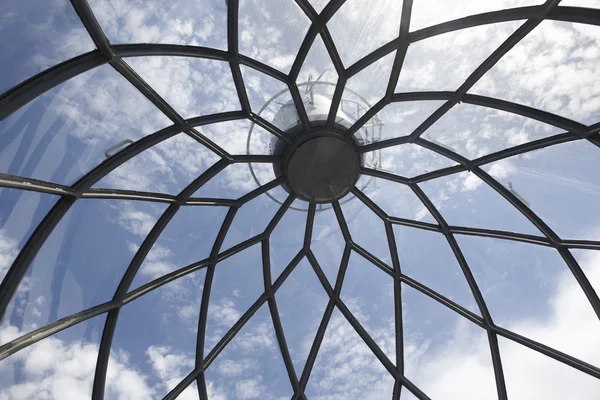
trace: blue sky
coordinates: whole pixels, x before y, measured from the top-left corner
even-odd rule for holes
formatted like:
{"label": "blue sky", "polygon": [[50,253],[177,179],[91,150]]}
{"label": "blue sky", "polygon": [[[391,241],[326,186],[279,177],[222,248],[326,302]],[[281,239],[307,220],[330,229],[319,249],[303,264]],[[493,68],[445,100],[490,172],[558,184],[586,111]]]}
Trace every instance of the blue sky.
{"label": "blue sky", "polygon": [[[0,122],[0,172],[70,186],[105,159],[105,151],[124,139],[136,141],[172,123],[109,65],[103,65],[57,86]],[[73,313],[110,301],[128,264],[168,205],[138,201],[81,199],[69,210],[38,253],[0,325],[0,345]],[[557,250],[526,243],[456,234],[456,238],[496,324],[600,368],[600,323]],[[194,368],[199,310],[206,271],[202,268],[138,298],[121,309],[111,352],[105,397],[120,399],[162,398]],[[495,65],[469,92],[536,107],[590,126],[600,118],[599,27],[589,25],[544,21]],[[497,398],[486,331],[416,290],[402,283],[405,375],[433,399]],[[487,164],[481,168],[505,186],[510,185],[562,239],[600,241],[600,215],[596,210],[600,193],[598,148],[586,141],[573,141]],[[30,398],[90,397],[104,314],[66,329],[0,361],[0,400]],[[93,49],[93,44],[67,0],[54,0],[40,4],[9,0],[0,22],[0,93],[53,65]],[[111,43],[173,43],[226,49],[226,8],[220,0],[182,1],[172,7],[157,1],[90,0],[92,9]],[[267,304],[262,306],[205,372],[210,399],[288,399],[294,394],[283,363]],[[455,90],[523,21],[513,21],[451,32],[411,44],[395,92]],[[394,381],[337,308],[330,322],[305,393],[310,399],[383,398],[392,392]],[[157,56],[124,59],[182,116],[189,118],[240,108],[229,65],[222,61]],[[462,103],[455,106],[422,137],[471,159],[563,132],[560,128],[503,111]],[[220,159],[217,155],[181,132],[120,165],[93,187],[176,194]],[[521,213],[472,172],[462,172],[418,184],[451,226],[494,229],[543,236]],[[240,52],[288,74],[310,22],[292,0],[273,6],[265,0],[240,0]],[[181,206],[149,252],[130,289],[208,257],[227,210],[225,206]],[[592,399],[600,390],[599,380],[506,339],[499,341],[510,399]],[[398,225],[393,227],[402,273],[479,315],[477,305],[449,243],[441,233]],[[217,264],[212,288],[205,344],[206,355],[264,291],[261,245],[257,244]],[[393,278],[353,250],[340,297],[390,360],[395,363]],[[300,375],[329,298],[307,259],[302,259],[275,295],[296,375]],[[347,1],[327,25],[346,68],[397,35],[402,5],[392,0]],[[58,196],[0,187],[0,279],[41,220],[57,201]],[[408,178],[455,165],[454,161],[416,144],[403,144],[367,154],[367,165]],[[435,219],[409,187],[389,180],[362,176],[358,186],[389,216],[435,224]],[[391,267],[392,263],[383,221],[352,194],[341,202],[352,240]],[[307,203],[296,199],[270,237],[271,277],[274,282],[303,246]],[[263,232],[288,194],[278,187],[254,199],[239,208],[221,251]],[[508,0],[498,2],[414,0],[411,31],[467,15],[541,2]],[[334,286],[346,242],[332,208],[317,211],[310,246],[330,285]],[[383,124],[381,140],[408,135],[444,103],[437,100],[391,103],[376,115]],[[395,53],[390,53],[349,80],[343,98],[357,100],[356,93],[374,105],[385,92]],[[238,198],[258,187],[246,164],[232,164],[196,192],[193,197]],[[279,91],[281,104],[292,98],[284,84],[250,67],[241,67],[253,112]],[[231,154],[246,154],[247,119],[202,126],[198,130]],[[322,75],[321,82],[337,83],[336,72],[319,36],[300,71],[298,85]],[[571,251],[596,289],[600,291],[600,253],[592,250]],[[272,134],[255,125],[249,147],[251,154],[268,154]],[[260,185],[275,179],[270,164],[252,164]],[[560,5],[600,7],[599,1],[572,0]],[[280,105],[272,102],[261,115],[270,122]],[[334,86],[317,85],[314,93],[331,97]],[[194,383],[179,398],[198,400]],[[317,12],[327,2],[314,1]],[[403,389],[402,400],[412,399]]]}

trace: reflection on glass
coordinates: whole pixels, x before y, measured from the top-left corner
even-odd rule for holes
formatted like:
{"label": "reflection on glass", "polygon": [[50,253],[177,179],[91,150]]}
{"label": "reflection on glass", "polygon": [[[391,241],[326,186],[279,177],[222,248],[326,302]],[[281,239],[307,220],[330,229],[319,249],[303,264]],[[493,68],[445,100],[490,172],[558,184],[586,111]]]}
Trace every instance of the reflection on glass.
{"label": "reflection on glass", "polygon": [[74,10],[70,2],[66,0],[55,0],[51,3],[25,2],[17,0],[5,0],[2,4],[2,16],[0,16],[0,35],[3,39],[0,55],[0,94],[26,79],[54,65],[94,49],[94,45]]}
{"label": "reflection on glass", "polygon": [[474,312],[479,313],[474,298],[463,273],[445,237],[440,233],[402,226],[394,226],[394,231],[402,273],[454,301],[460,305]]}
{"label": "reflection on glass", "polygon": [[332,398],[347,399],[381,398],[391,398],[394,384],[394,379],[384,367],[340,312],[336,308],[330,320],[306,389],[306,395],[310,398],[317,398],[321,396]]}
{"label": "reflection on glass", "polygon": [[531,106],[567,117],[586,124],[593,124],[599,120],[598,108],[600,92],[600,72],[596,67],[600,58],[600,54],[597,50],[600,37],[600,30],[590,25],[550,21],[544,21],[514,47],[472,88],[471,92],[495,97]]}
{"label": "reflection on glass", "polygon": [[405,360],[405,375],[431,398],[474,399],[496,399],[496,390],[491,355],[486,332],[436,301],[403,284],[402,289],[402,296]]}
{"label": "reflection on glass", "polygon": [[581,268],[585,273],[592,286],[596,291],[598,293],[600,293],[600,251],[588,250],[571,249],[570,251],[577,261]]}
{"label": "reflection on glass", "polygon": [[0,172],[64,184],[71,184],[106,158],[105,152],[125,139],[135,141],[170,124],[167,118],[110,66],[102,66],[78,76],[48,91],[0,123]]}
{"label": "reflection on glass", "polygon": [[225,49],[227,41],[227,3],[222,0],[185,0],[173,2],[165,2],[158,0],[89,0],[90,5],[101,26],[111,42],[119,44],[124,43],[164,43],[212,47]]}
{"label": "reflection on glass", "polygon": [[259,243],[217,264],[212,285],[206,328],[205,355],[211,350],[242,315],[259,297],[264,291],[261,247]]}
{"label": "reflection on glass", "polygon": [[496,239],[468,237],[459,237],[461,247],[478,283],[495,323],[508,329],[595,365],[600,365],[600,352],[589,351],[599,347],[600,323],[582,290],[558,252],[552,248]]}
{"label": "reflection on glass", "polygon": [[230,68],[228,62],[198,58],[162,56],[144,56],[125,59],[137,73],[184,118],[188,118],[241,109]]}
{"label": "reflection on glass", "polygon": [[[335,286],[335,284],[343,253],[346,243],[343,237],[339,223],[332,208],[328,208],[316,213],[313,228],[313,234],[310,248],[327,278],[331,286]],[[354,201],[359,201],[355,198]]]}
{"label": "reflection on glass", "polygon": [[286,340],[297,375],[301,376],[311,347],[329,299],[309,262],[304,258],[295,268],[277,292],[276,297],[280,317]]}
{"label": "reflection on glass", "polygon": [[[271,275],[273,283],[302,248],[304,240],[307,216],[307,212],[289,208],[278,223],[270,238]],[[301,200],[295,200],[291,207],[301,209],[306,207],[307,203]]]}
{"label": "reflection on glass", "polygon": [[24,278],[5,315],[4,322],[14,326],[24,333],[82,310],[111,300],[117,287],[135,252],[151,229],[166,205],[133,201],[107,200],[87,200],[83,199],[76,202],[56,227],[39,252]]}
{"label": "reflection on glass", "polygon": [[351,312],[392,362],[396,364],[395,339],[394,298],[393,277],[385,273],[358,254],[353,252],[351,255],[342,288],[341,298]]}
{"label": "reflection on glass", "polygon": [[600,170],[600,148],[582,140],[553,146],[503,160],[484,167],[484,169],[517,195],[525,200],[528,206],[552,228],[560,236],[566,239],[600,240],[600,219],[595,206],[600,198],[600,182],[597,175]]}
{"label": "reflection on glass", "polygon": [[50,195],[7,188],[0,188],[0,282],[3,280],[13,262],[35,229],[58,199],[58,197]]}
{"label": "reflection on glass", "polygon": [[226,207],[204,206],[182,206],[168,224],[159,237],[144,260],[132,284],[133,289],[149,281],[169,273],[177,269],[202,260],[209,257],[217,235],[227,212]]}
{"label": "reflection on glass", "polygon": [[374,169],[383,171],[397,175],[410,178],[430,172],[452,166],[457,165],[454,161],[441,155],[418,145],[412,144],[405,144],[389,147],[379,150],[373,152],[365,153],[366,158],[370,156],[375,160]]}
{"label": "reflection on glass", "polygon": [[218,156],[190,137],[184,134],[179,134],[146,150],[118,167],[99,181],[94,187],[103,188],[133,190],[164,193],[176,195],[208,168],[219,160]]}
{"label": "reflection on glass", "polygon": [[517,21],[479,26],[439,35],[411,44],[406,55],[395,92],[407,92],[423,90],[432,91],[456,90],[483,61],[521,25]]}
{"label": "reflection on glass", "polygon": [[473,159],[508,148],[516,146],[552,135],[562,133],[561,129],[522,116],[490,108],[462,103],[456,105],[425,132],[423,138],[464,156],[468,158]]}
{"label": "reflection on glass", "polygon": [[238,333],[207,370],[205,374],[209,399],[277,399],[292,398],[293,392],[276,339],[272,322],[267,305],[263,305]]}
{"label": "reflection on glass", "polygon": [[[347,81],[343,97],[350,99],[354,96],[356,101],[362,100],[362,102],[369,105],[363,107],[362,114],[357,115],[355,119],[357,120],[372,106],[384,97],[389,82],[391,70],[394,62],[395,52],[383,57],[359,72]],[[347,101],[343,101],[340,108],[347,113],[352,113],[351,105]],[[351,108],[347,111],[345,108]]]}

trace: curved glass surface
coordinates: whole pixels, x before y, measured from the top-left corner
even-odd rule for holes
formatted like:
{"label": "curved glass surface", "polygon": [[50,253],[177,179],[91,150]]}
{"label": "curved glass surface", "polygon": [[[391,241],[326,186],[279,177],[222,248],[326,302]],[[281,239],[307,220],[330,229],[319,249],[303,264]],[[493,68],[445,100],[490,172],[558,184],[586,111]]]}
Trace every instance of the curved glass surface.
{"label": "curved glass surface", "polygon": [[[600,389],[600,106],[600,2],[596,0],[457,0],[182,0],[177,2],[108,0],[7,1],[0,15],[0,400],[35,399],[334,400],[341,399],[390,400],[597,400]],[[312,135],[342,135],[358,152],[363,167],[349,194],[330,203],[312,203],[298,198],[287,182],[287,159]]]}

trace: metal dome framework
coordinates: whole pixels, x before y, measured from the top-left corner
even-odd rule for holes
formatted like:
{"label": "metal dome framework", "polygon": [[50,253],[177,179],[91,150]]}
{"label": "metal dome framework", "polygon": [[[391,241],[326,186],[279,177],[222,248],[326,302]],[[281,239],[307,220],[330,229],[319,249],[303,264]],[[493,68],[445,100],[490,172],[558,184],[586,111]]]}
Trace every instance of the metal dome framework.
{"label": "metal dome framework", "polygon": [[[512,48],[545,19],[600,26],[600,10],[559,6],[559,0],[549,0],[539,5],[482,13],[409,32],[412,0],[404,0],[399,36],[348,67],[344,67],[326,24],[343,4],[345,0],[331,0],[320,14],[305,0],[294,0],[312,22],[288,75],[238,52],[238,0],[228,1],[227,51],[203,47],[163,44],[110,44],[86,0],[70,0],[97,49],[54,66],[15,86],[0,96],[0,121],[50,89],[84,72],[108,63],[171,120],[172,125],[141,139],[99,164],[70,187],[18,176],[0,174],[0,186],[57,195],[60,199],[37,227],[15,259],[0,286],[0,320],[5,314],[10,302],[43,244],[70,208],[80,199],[120,199],[162,203],[169,205],[136,252],[110,301],[68,316],[0,346],[0,360],[60,331],[99,315],[107,315],[96,366],[92,398],[103,399],[112,340],[122,307],[147,293],[194,271],[207,269],[198,324],[195,367],[164,399],[174,399],[191,384],[197,382],[200,399],[208,399],[205,372],[228,344],[262,305],[268,304],[277,340],[294,393],[293,399],[307,399],[305,392],[322,340],[334,310],[340,311],[395,381],[393,400],[399,400],[402,387],[421,400],[430,398],[405,376],[402,316],[401,283],[409,286],[437,301],[486,331],[492,359],[498,399],[508,398],[498,343],[499,336],[520,344],[600,380],[600,368],[550,347],[496,325],[470,268],[454,235],[469,235],[521,242],[552,248],[559,253],[589,301],[596,315],[600,318],[600,299],[570,249],[600,249],[599,241],[562,239],[515,194],[482,169],[484,165],[541,148],[574,141],[587,141],[600,148],[600,123],[588,126],[545,111],[499,99],[467,93],[479,79]],[[231,155],[200,132],[202,125],[246,118],[284,141],[291,141],[285,133],[252,111],[239,65],[253,68],[285,84],[290,91],[303,127],[310,132],[310,125],[296,81],[311,46],[317,36],[321,36],[339,77],[327,123],[331,129],[347,80],[383,57],[397,50],[385,96],[344,134],[351,136],[389,103],[418,100],[436,100],[445,102],[408,136],[384,140],[361,147],[362,153],[406,143],[416,144],[455,161],[458,165],[407,178],[379,170],[363,168],[362,174],[385,179],[409,187],[436,220],[436,224],[392,217],[356,187],[351,192],[384,221],[392,263],[388,265],[354,242],[338,201],[332,204],[346,243],[335,286],[328,282],[310,247],[316,204],[309,205],[303,248],[272,284],[269,252],[270,238],[277,224],[295,199],[294,194],[288,197],[263,232],[225,251],[221,247],[238,209],[249,201],[281,184],[281,177],[235,200],[192,197],[196,190],[229,165],[236,163],[281,163],[278,157],[263,155]],[[514,20],[526,20],[455,91],[394,93],[408,48],[411,44],[437,35],[471,27]],[[127,64],[127,58],[140,56],[184,56],[224,61],[229,63],[242,110],[185,119]],[[560,128],[564,132],[473,159],[468,158],[421,137],[429,128],[459,102],[510,112]],[[218,155],[221,159],[175,196],[126,190],[94,189],[93,185],[116,168],[145,150],[180,133],[189,136]],[[463,171],[471,171],[513,206],[542,232],[543,236],[496,230],[449,225],[418,184]],[[180,208],[195,205],[215,205],[229,207],[209,257],[167,274],[136,289],[130,290],[134,277],[160,234]],[[447,240],[475,298],[480,316],[404,274],[399,261],[393,225],[402,225],[441,233]],[[205,354],[204,346],[212,280],[220,262],[256,244],[261,244],[264,292],[209,353]],[[340,296],[351,252],[358,253],[387,274],[394,281],[396,353],[397,364],[393,363],[348,308]],[[300,261],[306,256],[329,298],[303,371],[296,371],[292,362],[280,318],[275,294]]]}

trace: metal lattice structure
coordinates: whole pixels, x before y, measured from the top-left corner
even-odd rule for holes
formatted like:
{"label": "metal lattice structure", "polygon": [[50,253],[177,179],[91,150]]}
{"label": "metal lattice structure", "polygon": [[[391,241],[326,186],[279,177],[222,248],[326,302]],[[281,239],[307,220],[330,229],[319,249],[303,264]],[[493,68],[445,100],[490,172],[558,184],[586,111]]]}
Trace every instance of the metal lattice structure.
{"label": "metal lattice structure", "polygon": [[[174,399],[196,381],[200,398],[209,400],[204,373],[261,306],[268,305],[277,340],[294,393],[293,399],[307,399],[305,392],[322,341],[334,310],[340,311],[395,381],[393,400],[400,400],[401,390],[407,390],[421,400],[430,398],[404,375],[403,317],[401,284],[407,285],[440,303],[486,331],[492,360],[498,399],[508,399],[498,337],[509,339],[600,380],[600,368],[555,349],[499,326],[494,321],[479,287],[456,239],[455,235],[467,235],[521,242],[554,249],[559,253],[600,319],[600,299],[580,266],[571,253],[572,249],[600,250],[600,242],[589,240],[567,240],[561,237],[520,198],[482,168],[490,163],[551,146],[576,141],[586,141],[600,148],[599,124],[588,126],[542,110],[503,100],[467,93],[483,75],[545,19],[600,26],[600,10],[559,6],[559,0],[549,0],[542,4],[474,15],[409,32],[412,0],[404,0],[398,37],[348,67],[344,67],[326,24],[343,4],[344,0],[331,0],[319,14],[307,0],[295,0],[310,22],[310,27],[288,74],[240,53],[238,39],[238,0],[228,0],[227,50],[170,44],[110,44],[86,0],[70,0],[97,49],[70,59],[46,70],[13,87],[0,96],[0,119],[6,118],[45,92],[78,75],[105,64],[110,65],[171,120],[171,125],[139,140],[103,161],[71,186],[0,173],[0,187],[52,194],[61,197],[36,228],[10,267],[0,287],[0,319],[4,316],[32,262],[56,226],[76,202],[82,199],[118,199],[162,203],[168,206],[138,249],[122,277],[112,300],[58,320],[0,346],[0,360],[60,331],[99,315],[107,315],[96,366],[92,399],[104,398],[110,352],[121,309],[134,300],[170,282],[202,269],[206,271],[198,324],[195,368],[163,399]],[[436,100],[444,103],[409,135],[368,144],[358,149],[363,153],[409,143],[415,144],[454,161],[457,165],[429,172],[410,178],[363,166],[361,173],[407,186],[420,200],[436,221],[432,223],[391,216],[359,189],[354,187],[351,193],[383,221],[391,256],[391,265],[381,260],[354,241],[339,203],[331,203],[346,243],[335,286],[330,284],[311,249],[316,204],[308,205],[304,245],[279,277],[271,277],[269,247],[273,231],[295,199],[293,193],[286,199],[263,232],[224,251],[222,245],[238,210],[253,199],[282,184],[281,177],[235,200],[192,197],[197,190],[226,167],[240,163],[280,163],[281,157],[266,155],[232,155],[202,134],[202,126],[219,122],[247,119],[283,141],[290,142],[288,135],[252,110],[240,68],[246,65],[285,84],[293,97],[303,129],[310,131],[311,127],[296,80],[313,42],[318,36],[322,39],[339,77],[326,126],[331,129],[348,80],[381,58],[396,51],[386,94],[345,133],[349,138],[389,104],[411,101]],[[488,24],[516,20],[524,21],[455,91],[394,93],[409,45],[441,34]],[[127,58],[140,56],[181,56],[223,61],[229,64],[242,110],[185,119],[127,64]],[[460,102],[499,110],[540,121],[560,129],[562,133],[501,150],[478,158],[470,159],[422,137],[432,125]],[[219,156],[219,160],[176,195],[125,190],[91,188],[101,179],[130,159],[177,134],[186,134]],[[475,174],[531,222],[543,236],[497,230],[450,225],[421,187],[421,183],[464,171]],[[208,258],[186,266],[131,290],[133,280],[149,252],[167,225],[181,208],[199,205],[228,207],[228,211]],[[401,225],[441,233],[447,241],[475,298],[479,315],[404,274],[397,252],[393,225]],[[258,243],[262,249],[264,292],[209,352],[205,354],[206,329],[213,278],[220,262]],[[397,363],[392,362],[349,309],[340,296],[351,252],[358,253],[388,275],[393,282],[395,305],[395,348]],[[300,372],[294,368],[282,326],[275,294],[303,258],[308,260],[329,298],[325,312],[321,320],[304,369]]]}

